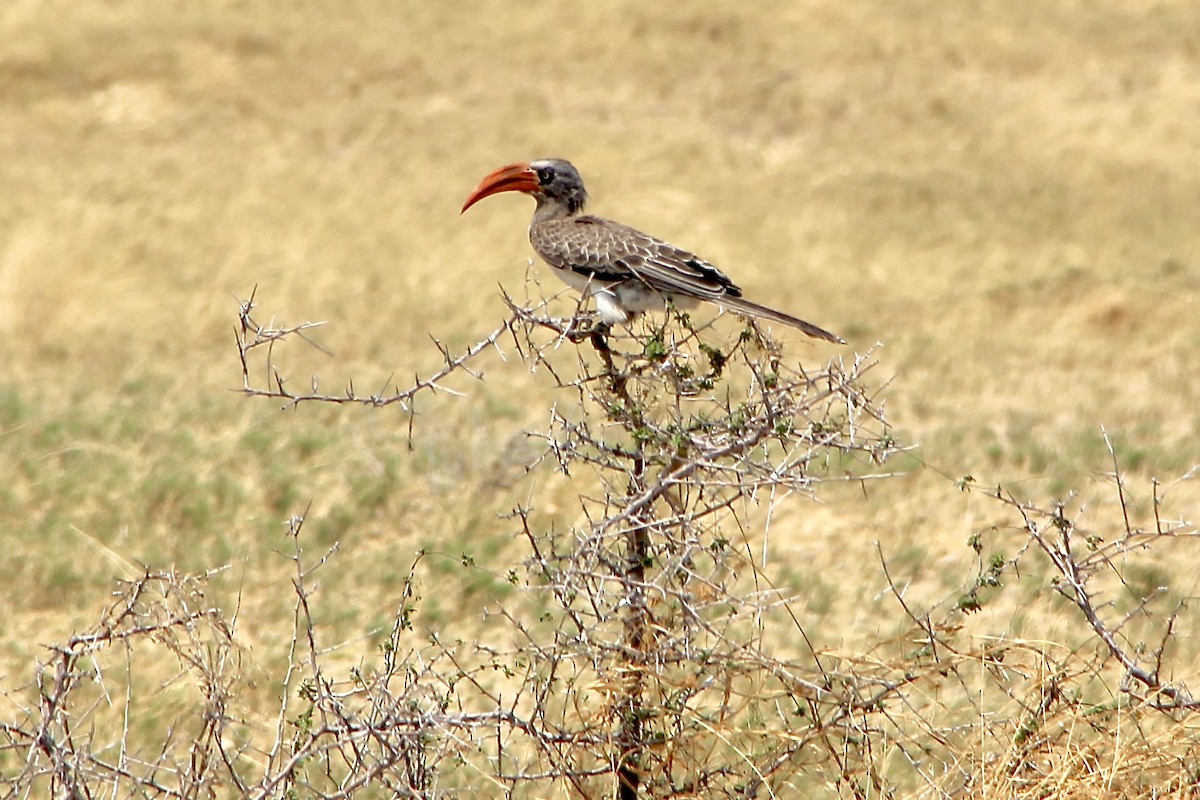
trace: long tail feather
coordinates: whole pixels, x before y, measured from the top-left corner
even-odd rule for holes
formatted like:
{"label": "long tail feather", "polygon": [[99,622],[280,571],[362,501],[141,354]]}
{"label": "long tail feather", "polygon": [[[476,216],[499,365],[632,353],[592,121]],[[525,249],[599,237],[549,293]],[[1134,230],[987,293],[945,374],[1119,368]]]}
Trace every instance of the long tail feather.
{"label": "long tail feather", "polygon": [[762,305],[740,298],[725,296],[714,301],[730,311],[766,320],[777,322],[791,326],[811,337],[839,344],[845,344],[844,340],[837,335],[808,322]]}

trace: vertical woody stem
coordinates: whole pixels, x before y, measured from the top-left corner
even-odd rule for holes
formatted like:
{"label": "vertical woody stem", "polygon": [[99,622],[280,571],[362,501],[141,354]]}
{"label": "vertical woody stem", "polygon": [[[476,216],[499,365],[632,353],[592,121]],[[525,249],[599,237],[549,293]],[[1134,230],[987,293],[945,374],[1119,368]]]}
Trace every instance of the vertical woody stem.
{"label": "vertical woody stem", "polygon": [[[624,633],[627,675],[622,684],[624,688],[619,708],[621,720],[617,738],[620,749],[620,759],[617,771],[619,800],[636,800],[640,781],[639,766],[643,744],[643,723],[645,716],[643,691],[647,626],[647,612],[644,592],[646,567],[649,562],[650,548],[648,526],[640,513],[634,517],[625,533],[626,541],[626,571],[623,577],[626,612],[624,623]],[[640,451],[632,464],[629,497],[637,497],[644,491],[645,477],[645,460]]]}

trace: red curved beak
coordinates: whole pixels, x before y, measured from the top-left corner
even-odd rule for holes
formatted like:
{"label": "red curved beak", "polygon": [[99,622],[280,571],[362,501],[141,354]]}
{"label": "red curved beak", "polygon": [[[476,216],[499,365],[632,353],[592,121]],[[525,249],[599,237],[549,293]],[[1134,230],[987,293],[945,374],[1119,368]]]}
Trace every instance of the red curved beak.
{"label": "red curved beak", "polygon": [[510,191],[516,191],[531,193],[538,191],[539,187],[536,173],[527,162],[519,162],[502,167],[487,175],[467,198],[460,212],[464,212],[478,201],[495,194]]}

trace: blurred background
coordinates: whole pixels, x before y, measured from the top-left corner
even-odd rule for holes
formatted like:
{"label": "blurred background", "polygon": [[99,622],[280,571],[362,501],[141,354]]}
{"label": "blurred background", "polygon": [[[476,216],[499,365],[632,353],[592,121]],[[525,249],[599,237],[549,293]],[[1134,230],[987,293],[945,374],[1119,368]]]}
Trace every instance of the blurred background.
{"label": "blurred background", "polygon": [[[496,356],[464,397],[421,401],[411,447],[401,409],[295,408],[243,398],[234,335],[238,303],[257,287],[260,323],[328,322],[314,337],[333,354],[291,346],[275,357],[298,389],[315,373],[335,393],[350,379],[367,391],[440,365],[430,334],[458,349],[484,336],[506,316],[497,284],[519,292],[532,256],[524,233],[533,204],[510,194],[458,215],[462,200],[488,170],[513,161],[554,155],[572,160],[586,178],[594,210],[702,253],[755,297],[843,334],[844,350],[781,334],[801,364],[882,346],[874,373],[898,439],[917,448],[891,467],[904,475],[869,486],[834,486],[776,509],[770,539],[783,584],[802,594],[814,625],[850,639],[872,629],[872,609],[887,602],[874,541],[918,597],[940,598],[972,573],[967,538],[1001,516],[989,500],[957,489],[961,477],[1053,494],[1104,489],[1096,476],[1113,468],[1100,431],[1109,431],[1140,513],[1152,513],[1150,478],[1169,483],[1197,463],[1200,240],[1200,6],[1193,2],[688,2],[238,2],[6,0],[0,14],[0,551],[4,552],[0,676],[8,686],[26,681],[41,647],[94,620],[116,577],[137,575],[142,564],[196,571],[228,564],[215,589],[222,603],[239,604],[242,637],[260,659],[290,630],[291,565],[283,556],[283,520],[312,504],[305,533],[314,550],[340,542],[339,570],[324,577],[325,614],[351,637],[389,624],[402,576],[418,548],[471,554],[486,566],[427,599],[427,620],[471,618],[507,589],[502,576],[522,555],[501,513],[532,497],[543,514],[577,515],[571,487],[521,475],[522,431],[547,425],[550,382]],[[1190,481],[1168,486],[1176,515],[1195,517],[1196,490]]]}

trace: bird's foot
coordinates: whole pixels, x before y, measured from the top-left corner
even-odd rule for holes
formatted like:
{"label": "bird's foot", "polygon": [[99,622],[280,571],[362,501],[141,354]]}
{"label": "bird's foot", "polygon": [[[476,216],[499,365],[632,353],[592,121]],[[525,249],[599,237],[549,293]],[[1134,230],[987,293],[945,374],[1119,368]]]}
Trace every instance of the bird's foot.
{"label": "bird's foot", "polygon": [[593,315],[587,315],[574,318],[565,334],[566,338],[573,343],[577,344],[588,339],[604,341],[611,331],[611,325]]}

